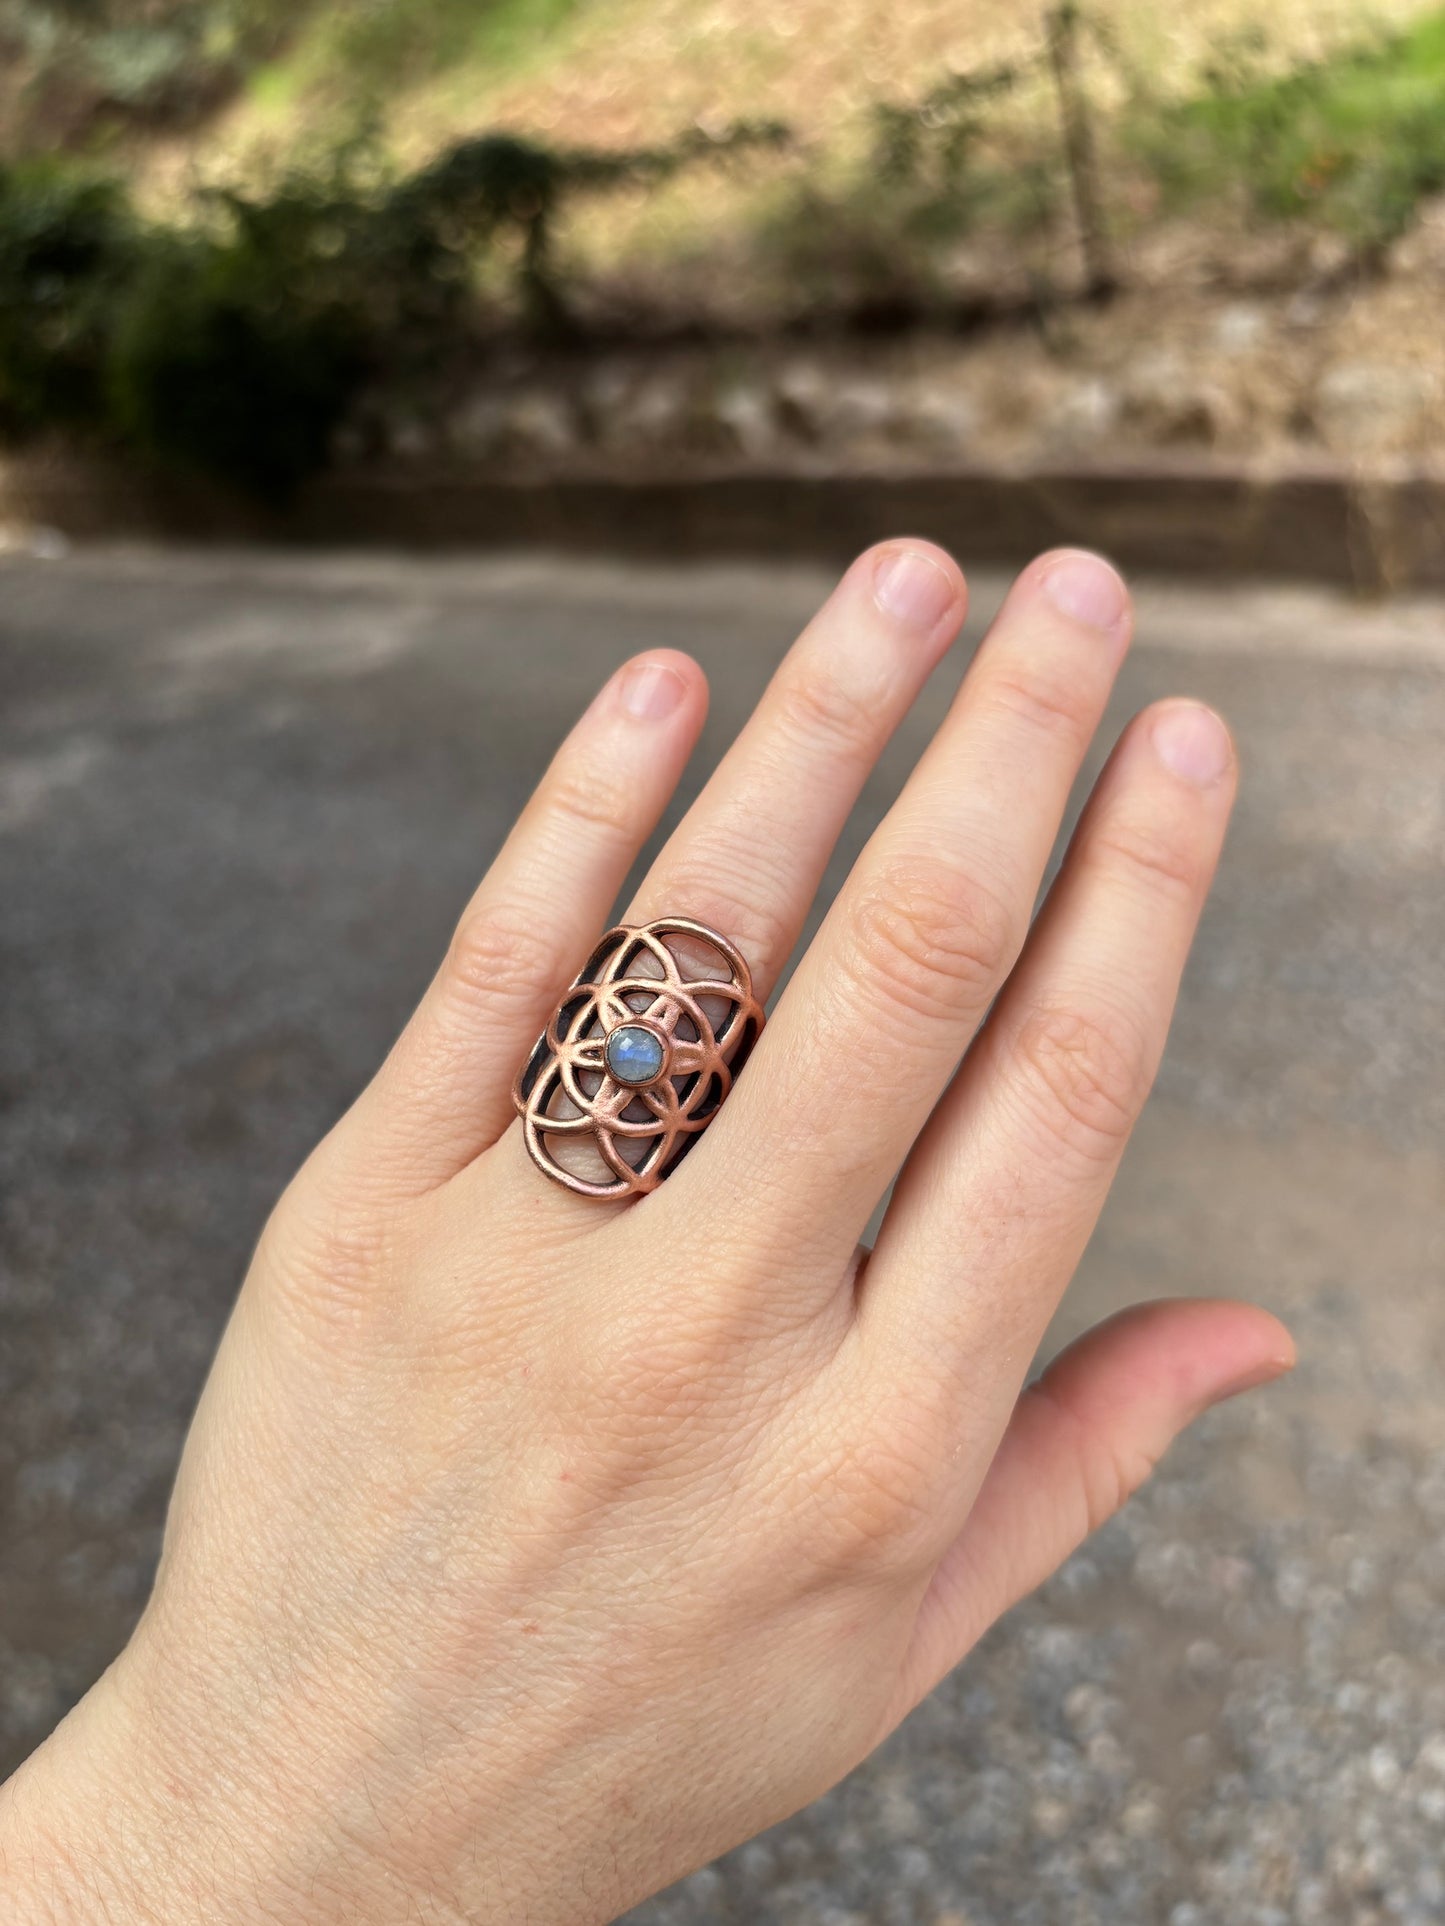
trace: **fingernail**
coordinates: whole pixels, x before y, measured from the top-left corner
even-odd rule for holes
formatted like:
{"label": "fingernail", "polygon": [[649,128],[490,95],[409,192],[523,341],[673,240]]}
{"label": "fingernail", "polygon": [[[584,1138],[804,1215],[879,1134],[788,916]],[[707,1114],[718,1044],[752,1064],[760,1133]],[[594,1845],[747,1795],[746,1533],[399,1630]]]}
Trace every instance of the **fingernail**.
{"label": "fingernail", "polygon": [[888,553],[875,577],[874,600],[884,613],[903,624],[922,633],[931,633],[958,600],[957,579],[934,558],[915,550],[904,549]]}
{"label": "fingernail", "polygon": [[1265,1360],[1237,1378],[1230,1381],[1211,1395],[1208,1403],[1211,1407],[1278,1380],[1293,1370],[1298,1359],[1292,1352]]}
{"label": "fingernail", "polygon": [[686,683],[677,670],[669,664],[652,658],[641,658],[626,665],[620,675],[617,687],[619,700],[623,709],[635,719],[650,721],[661,720],[676,710],[686,695]]}
{"label": "fingernail", "polygon": [[1161,761],[1176,777],[1200,787],[1207,787],[1220,779],[1230,765],[1233,752],[1229,733],[1221,719],[1211,710],[1199,704],[1175,704],[1165,709],[1156,716],[1152,726],[1153,743]]}
{"label": "fingernail", "polygon": [[1128,590],[1118,572],[1100,557],[1084,552],[1075,552],[1059,557],[1045,572],[1042,583],[1044,593],[1057,609],[1072,620],[1103,631],[1117,630],[1123,623],[1129,610]]}

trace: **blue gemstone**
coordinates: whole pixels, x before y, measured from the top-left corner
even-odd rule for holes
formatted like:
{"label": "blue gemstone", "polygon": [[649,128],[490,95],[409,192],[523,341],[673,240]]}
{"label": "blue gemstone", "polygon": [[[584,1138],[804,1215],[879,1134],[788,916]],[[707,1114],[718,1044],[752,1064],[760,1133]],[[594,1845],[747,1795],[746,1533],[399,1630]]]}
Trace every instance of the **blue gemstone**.
{"label": "blue gemstone", "polygon": [[615,1081],[630,1087],[642,1087],[656,1081],[662,1073],[665,1060],[664,1043],[657,1033],[642,1025],[623,1025],[610,1032],[606,1040],[605,1055],[607,1069]]}

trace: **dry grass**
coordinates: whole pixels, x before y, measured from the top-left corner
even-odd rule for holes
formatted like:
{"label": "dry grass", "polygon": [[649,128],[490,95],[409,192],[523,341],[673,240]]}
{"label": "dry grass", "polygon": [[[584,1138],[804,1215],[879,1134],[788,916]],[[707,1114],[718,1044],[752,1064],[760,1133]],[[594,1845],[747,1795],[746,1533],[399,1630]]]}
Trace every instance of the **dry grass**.
{"label": "dry grass", "polygon": [[[1007,0],[658,0],[580,0],[574,13],[544,35],[514,34],[504,63],[477,57],[372,104],[400,157],[413,162],[478,129],[504,127],[555,143],[623,147],[665,140],[687,125],[719,126],[741,116],[784,119],[808,141],[846,144],[872,102],[921,96],[949,72],[972,69],[1038,46],[1046,7]],[[1422,13],[1426,0],[1276,0],[1265,16],[1255,0],[1193,0],[1187,9],[1162,10],[1151,0],[1089,0],[1088,10],[1110,24],[1130,62],[1159,86],[1183,85],[1211,52],[1242,32],[1263,25],[1282,62],[1324,53],[1375,25],[1392,25]],[[226,168],[316,137],[327,121],[354,115],[358,104],[350,77],[297,86],[283,71],[220,117],[199,142],[157,142],[146,171],[175,180],[178,167]]]}
{"label": "dry grass", "polygon": [[[1046,8],[1003,0],[708,0],[591,0],[515,73],[493,76],[475,70],[448,76],[392,103],[391,123],[400,141],[428,145],[484,125],[502,124],[557,140],[622,146],[661,139],[687,123],[717,124],[744,115],[789,120],[805,137],[833,138],[880,97],[910,98],[930,88],[949,70],[967,70],[1038,45]],[[1090,10],[1112,24],[1133,63],[1162,85],[1185,80],[1222,40],[1263,23],[1282,60],[1313,57],[1376,23],[1394,24],[1423,12],[1421,0],[1278,0],[1263,14],[1256,0],[1192,0],[1188,8],[1162,9],[1152,0],[1094,0]]]}
{"label": "dry grass", "polygon": [[[1039,48],[1047,7],[1004,0],[603,0],[578,0],[577,8],[547,33],[513,32],[504,61],[472,56],[444,73],[363,104],[347,75],[298,83],[298,63],[274,72],[201,135],[148,142],[134,158],[134,180],[143,200],[156,208],[172,201],[196,179],[251,173],[302,146],[322,143],[366,106],[400,160],[416,165],[450,142],[484,129],[506,128],[553,144],[621,148],[666,141],[686,126],[720,127],[737,118],[775,117],[796,129],[810,180],[825,187],[838,180],[862,148],[872,105],[921,97],[951,72],[974,69]],[[1107,23],[1127,64],[1161,90],[1187,86],[1211,53],[1261,24],[1281,64],[1320,55],[1375,27],[1396,25],[1424,11],[1427,0],[1277,0],[1265,17],[1255,0],[1193,0],[1188,8],[1162,9],[1152,0],[1084,0],[1086,11]],[[775,165],[762,164],[737,180],[697,175],[658,193],[584,210],[562,239],[582,272],[628,262],[642,275],[672,272],[691,257],[700,276],[732,279],[768,206]],[[1055,111],[1046,89],[1034,85],[1002,108],[1004,121],[1033,123]],[[1115,77],[1096,60],[1093,84],[1102,97]]]}

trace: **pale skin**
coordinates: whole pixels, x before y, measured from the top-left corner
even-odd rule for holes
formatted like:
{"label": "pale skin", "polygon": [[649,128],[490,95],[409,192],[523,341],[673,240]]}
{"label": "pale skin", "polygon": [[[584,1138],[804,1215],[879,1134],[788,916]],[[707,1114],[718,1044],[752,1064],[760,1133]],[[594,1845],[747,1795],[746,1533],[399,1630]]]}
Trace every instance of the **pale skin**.
{"label": "pale skin", "polygon": [[[187,1441],[152,1601],[118,1662],[0,1795],[0,1875],[16,1922],[562,1925],[603,1921],[814,1798],[864,1758],[1002,1614],[1113,1513],[1204,1408],[1290,1368],[1291,1339],[1266,1311],[1222,1300],[1144,1305],[1093,1331],[1025,1389],[1030,1362],[1084,1248],[1151,1082],[1236,789],[1235,753],[1219,719],[1181,700],[1136,717],[1115,749],[1041,912],[1033,908],[1068,795],[1131,637],[1127,591],[1098,558],[1061,551],[1025,570],[901,795],[873,834],[707,1137],[655,1195],[602,1204],[551,1185],[527,1159],[509,1101],[511,1077],[600,930],[700,731],[707,694],[686,656],[652,651],[616,673],[567,739],[467,910],[433,984],[375,1080],[302,1168],[265,1229]],[[863,555],[781,665],[757,710],[647,875],[626,920],[683,914],[732,936],[768,997],[793,950],[834,842],[876,758],[963,622],[964,580],[941,550],[902,540]],[[874,1207],[901,1168],[874,1250],[858,1246]]]}

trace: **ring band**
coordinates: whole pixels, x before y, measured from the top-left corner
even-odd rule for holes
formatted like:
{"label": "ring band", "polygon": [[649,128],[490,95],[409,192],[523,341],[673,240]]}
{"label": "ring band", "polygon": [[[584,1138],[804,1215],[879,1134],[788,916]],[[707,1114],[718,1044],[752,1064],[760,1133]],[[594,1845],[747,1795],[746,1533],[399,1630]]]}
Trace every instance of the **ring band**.
{"label": "ring band", "polygon": [[750,969],[735,944],[697,921],[666,917],[637,927],[617,926],[605,935],[560,1003],[515,1081],[513,1095],[530,1157],[548,1177],[580,1195],[610,1199],[642,1195],[656,1189],[715,1116],[763,1026],[765,1013],[753,993]]}

